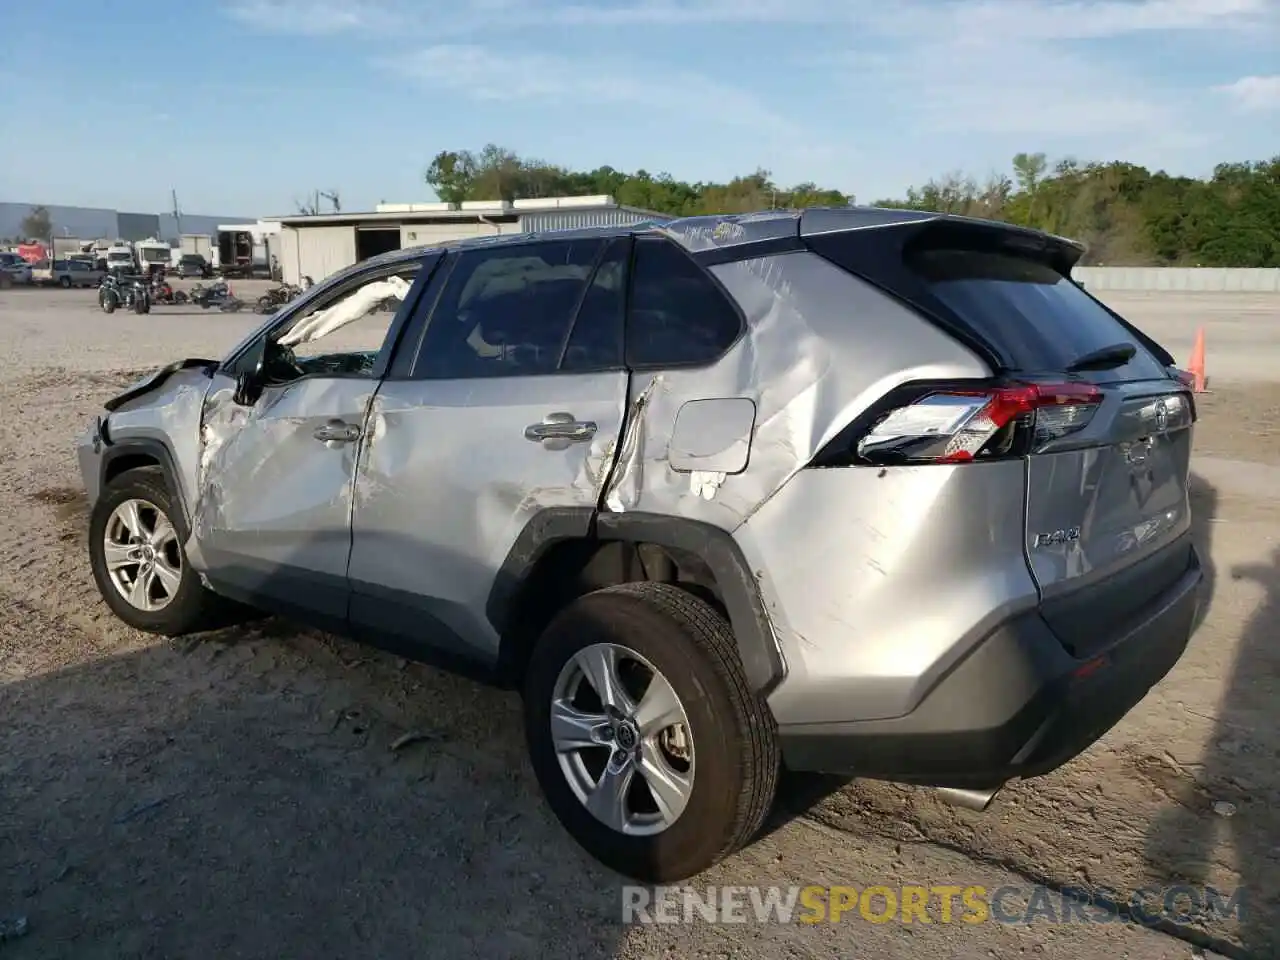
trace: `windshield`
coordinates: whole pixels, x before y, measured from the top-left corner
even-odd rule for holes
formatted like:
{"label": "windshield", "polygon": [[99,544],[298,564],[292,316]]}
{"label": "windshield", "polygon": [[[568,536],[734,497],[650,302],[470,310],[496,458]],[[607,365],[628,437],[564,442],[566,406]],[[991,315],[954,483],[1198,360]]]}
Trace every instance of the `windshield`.
{"label": "windshield", "polygon": [[107,260],[110,262],[132,262],[132,257],[130,254],[121,252],[113,252],[107,254]]}
{"label": "windshield", "polygon": [[169,258],[169,250],[166,248],[143,248],[139,250],[139,255],[143,261],[150,263],[161,262],[167,262]]}

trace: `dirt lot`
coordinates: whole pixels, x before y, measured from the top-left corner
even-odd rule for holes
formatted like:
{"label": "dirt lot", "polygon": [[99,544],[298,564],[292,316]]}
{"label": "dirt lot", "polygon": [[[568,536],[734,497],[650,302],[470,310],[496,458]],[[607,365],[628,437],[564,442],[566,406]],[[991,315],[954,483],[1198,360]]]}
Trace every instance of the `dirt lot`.
{"label": "dirt lot", "polygon": [[[0,292],[0,529],[0,918],[26,917],[27,935],[0,945],[5,957],[890,957],[1191,957],[1198,936],[1229,956],[1280,956],[1280,628],[1280,373],[1263,383],[1255,358],[1274,355],[1280,340],[1280,299],[1220,296],[1115,301],[1183,356],[1191,328],[1206,318],[1213,392],[1203,398],[1195,464],[1197,528],[1212,574],[1212,603],[1185,659],[1133,714],[1083,757],[1048,778],[1010,786],[985,815],[951,808],[926,792],[880,784],[792,778],[770,834],[700,883],[1095,885],[1120,890],[1185,882],[1250,888],[1244,917],[1166,933],[1123,924],[871,924],[859,919],[820,926],[622,926],[620,880],[584,858],[545,811],[525,760],[516,698],[273,619],[184,642],[160,642],[122,627],[98,599],[83,555],[84,508],[71,455],[71,440],[106,398],[144,369],[181,356],[218,356],[260,318],[162,307],[145,317],[97,312],[91,291],[14,291]],[[390,745],[411,730],[424,738],[395,751]]]}

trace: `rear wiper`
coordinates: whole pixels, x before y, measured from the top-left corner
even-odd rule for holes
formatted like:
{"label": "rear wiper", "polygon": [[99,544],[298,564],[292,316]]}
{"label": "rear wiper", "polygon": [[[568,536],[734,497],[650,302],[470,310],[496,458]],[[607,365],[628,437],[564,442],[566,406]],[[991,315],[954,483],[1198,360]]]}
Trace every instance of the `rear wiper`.
{"label": "rear wiper", "polygon": [[1072,373],[1093,370],[1111,369],[1122,366],[1128,362],[1136,355],[1137,349],[1132,343],[1121,342],[1094,350],[1083,355],[1072,362],[1066,368],[1066,372]]}

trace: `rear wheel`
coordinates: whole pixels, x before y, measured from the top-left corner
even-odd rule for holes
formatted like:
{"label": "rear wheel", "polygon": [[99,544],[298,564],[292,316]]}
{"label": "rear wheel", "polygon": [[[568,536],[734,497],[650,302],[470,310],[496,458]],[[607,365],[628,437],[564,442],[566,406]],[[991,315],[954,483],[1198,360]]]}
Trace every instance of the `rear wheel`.
{"label": "rear wheel", "polygon": [[699,873],[747,843],[758,831],[773,802],[779,765],[776,726],[765,704],[749,689],[728,623],[705,602],[669,584],[639,583],[606,588],[575,600],[554,619],[536,645],[525,679],[524,702],[527,740],[533,766],[550,807],[570,834],[592,855],[617,872],[648,882],[673,882]]}
{"label": "rear wheel", "polygon": [[107,483],[92,510],[89,527],[89,550],[92,573],[104,601],[124,623],[144,631],[175,636],[215,626],[214,615],[221,605],[218,597],[207,590],[187,561],[183,546],[187,533],[185,522],[157,467],[129,470]]}

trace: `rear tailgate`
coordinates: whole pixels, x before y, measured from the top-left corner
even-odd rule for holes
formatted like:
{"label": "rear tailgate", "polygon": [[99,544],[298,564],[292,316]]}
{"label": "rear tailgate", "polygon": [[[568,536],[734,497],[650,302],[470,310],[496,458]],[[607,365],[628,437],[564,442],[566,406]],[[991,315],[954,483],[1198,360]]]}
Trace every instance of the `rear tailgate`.
{"label": "rear tailgate", "polygon": [[1027,457],[1026,550],[1029,566],[1042,593],[1044,616],[1069,650],[1085,656],[1104,640],[1092,628],[1100,619],[1120,630],[1181,578],[1191,562],[1188,485],[1194,405],[1184,385],[1169,374],[1167,359],[1064,275],[1062,268],[1026,251],[984,245],[966,250],[953,243],[946,247],[923,244],[907,252],[905,262],[956,315],[999,352],[1013,374],[1024,380],[1074,383],[1095,387],[1096,403],[1038,411],[1037,432],[1052,425],[1042,419],[1057,415],[1071,418],[1069,431],[1044,431],[1048,439]]}
{"label": "rear tailgate", "polygon": [[[1188,485],[1194,403],[1184,384],[1173,375],[1171,355],[1072,281],[1069,273],[1083,249],[1069,241],[1000,224],[944,218],[805,238],[812,249],[922,311],[988,359],[1001,382],[1037,383],[1050,394],[1071,395],[1069,403],[1038,408],[1021,422],[1032,438],[1026,457],[1025,556],[1042,596],[1042,613],[1068,649],[1083,657],[1118,634],[1184,576],[1191,562]],[[1116,627],[1100,637],[1095,628],[1100,621]]]}

